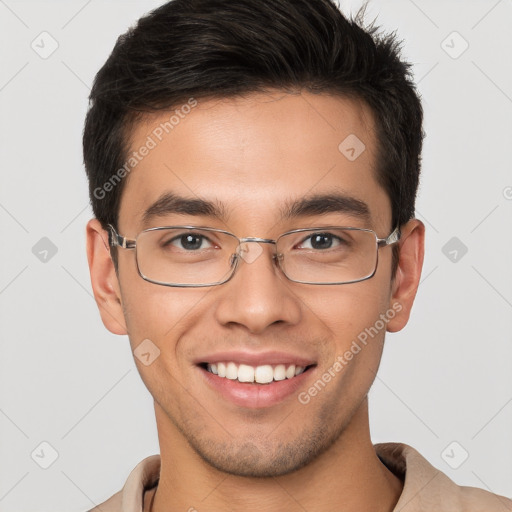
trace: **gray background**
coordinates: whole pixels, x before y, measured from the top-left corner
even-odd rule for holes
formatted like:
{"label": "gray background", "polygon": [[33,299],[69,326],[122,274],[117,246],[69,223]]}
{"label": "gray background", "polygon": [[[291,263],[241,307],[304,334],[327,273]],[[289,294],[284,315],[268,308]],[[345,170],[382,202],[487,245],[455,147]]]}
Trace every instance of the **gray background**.
{"label": "gray background", "polygon": [[[159,452],[151,398],[138,376],[127,338],[114,336],[103,327],[92,295],[85,253],[85,224],[91,216],[81,153],[81,135],[91,81],[109,54],[118,35],[161,1],[76,1],[48,2],[0,0],[1,65],[0,70],[0,128],[1,152],[0,227],[2,235],[0,270],[0,512],[85,511],[120,489],[132,468],[145,456]],[[373,442],[396,441],[408,443],[459,484],[482,487],[503,495],[512,496],[512,177],[510,166],[512,141],[511,0],[476,1],[375,0],[370,4],[368,20],[378,15],[378,23],[387,30],[396,30],[405,41],[404,55],[414,63],[414,71],[424,103],[426,139],[417,214],[427,225],[427,249],[423,275],[411,321],[403,332],[389,335],[379,374],[369,396]],[[355,10],[361,3],[342,1],[344,11]]]}

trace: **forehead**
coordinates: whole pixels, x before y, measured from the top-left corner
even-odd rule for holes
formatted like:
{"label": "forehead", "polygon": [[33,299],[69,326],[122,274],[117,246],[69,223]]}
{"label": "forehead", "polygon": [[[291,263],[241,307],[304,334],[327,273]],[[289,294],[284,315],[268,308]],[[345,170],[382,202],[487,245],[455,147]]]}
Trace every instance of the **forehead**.
{"label": "forehead", "polygon": [[257,93],[242,97],[187,101],[170,111],[153,114],[137,124],[131,135],[129,156],[132,162],[121,200],[119,227],[142,228],[148,209],[166,193],[217,204],[225,222],[233,223],[242,219],[262,227],[271,218],[281,217],[297,199],[335,192],[368,204],[372,222],[385,221],[391,215],[389,199],[375,178],[376,146],[374,123],[371,112],[360,102],[337,96],[307,93],[293,94],[276,91],[272,93]]}

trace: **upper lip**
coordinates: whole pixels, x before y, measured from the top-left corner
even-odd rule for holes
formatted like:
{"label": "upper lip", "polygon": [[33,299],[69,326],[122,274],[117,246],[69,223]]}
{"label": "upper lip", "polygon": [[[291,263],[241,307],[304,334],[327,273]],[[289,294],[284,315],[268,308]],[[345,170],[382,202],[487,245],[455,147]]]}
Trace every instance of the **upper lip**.
{"label": "upper lip", "polygon": [[195,364],[229,362],[234,362],[238,364],[245,364],[250,366],[273,365],[283,364],[288,366],[293,364],[297,366],[307,366],[317,364],[313,359],[306,357],[289,353],[277,351],[256,352],[238,351],[225,351],[205,355],[195,359]]}

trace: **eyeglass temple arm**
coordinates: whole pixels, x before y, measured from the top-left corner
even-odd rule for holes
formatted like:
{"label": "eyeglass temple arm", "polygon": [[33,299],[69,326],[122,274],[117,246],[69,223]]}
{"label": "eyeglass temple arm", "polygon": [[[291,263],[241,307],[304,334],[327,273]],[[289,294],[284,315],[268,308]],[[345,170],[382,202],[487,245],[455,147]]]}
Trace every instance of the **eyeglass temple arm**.
{"label": "eyeglass temple arm", "polygon": [[109,245],[114,247],[118,246],[125,249],[132,249],[136,247],[136,241],[128,239],[118,234],[115,229],[111,224],[108,224],[109,240]]}
{"label": "eyeglass temple arm", "polygon": [[377,243],[379,247],[385,246],[387,245],[391,245],[399,241],[401,236],[400,226],[397,226],[393,231],[387,238],[383,239],[377,239]]}

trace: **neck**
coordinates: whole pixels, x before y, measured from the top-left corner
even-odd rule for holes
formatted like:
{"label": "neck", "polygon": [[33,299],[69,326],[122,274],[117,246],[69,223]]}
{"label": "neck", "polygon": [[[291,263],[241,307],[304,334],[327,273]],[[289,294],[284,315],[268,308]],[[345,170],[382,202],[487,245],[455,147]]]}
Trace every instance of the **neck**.
{"label": "neck", "polygon": [[217,512],[221,510],[243,510],[247,512],[280,512],[284,510],[291,512],[320,512],[342,508],[344,512],[371,510],[375,512],[392,512],[403,489],[403,482],[385,467],[377,456],[370,438],[368,416],[368,406],[366,398],[341,434],[327,450],[308,465],[286,475],[268,478],[254,478],[237,476],[221,472],[207,464],[195,453],[182,435],[155,403],[160,445],[161,461],[160,477],[158,487],[146,493],[144,503],[144,512],[167,512],[184,511]]}

